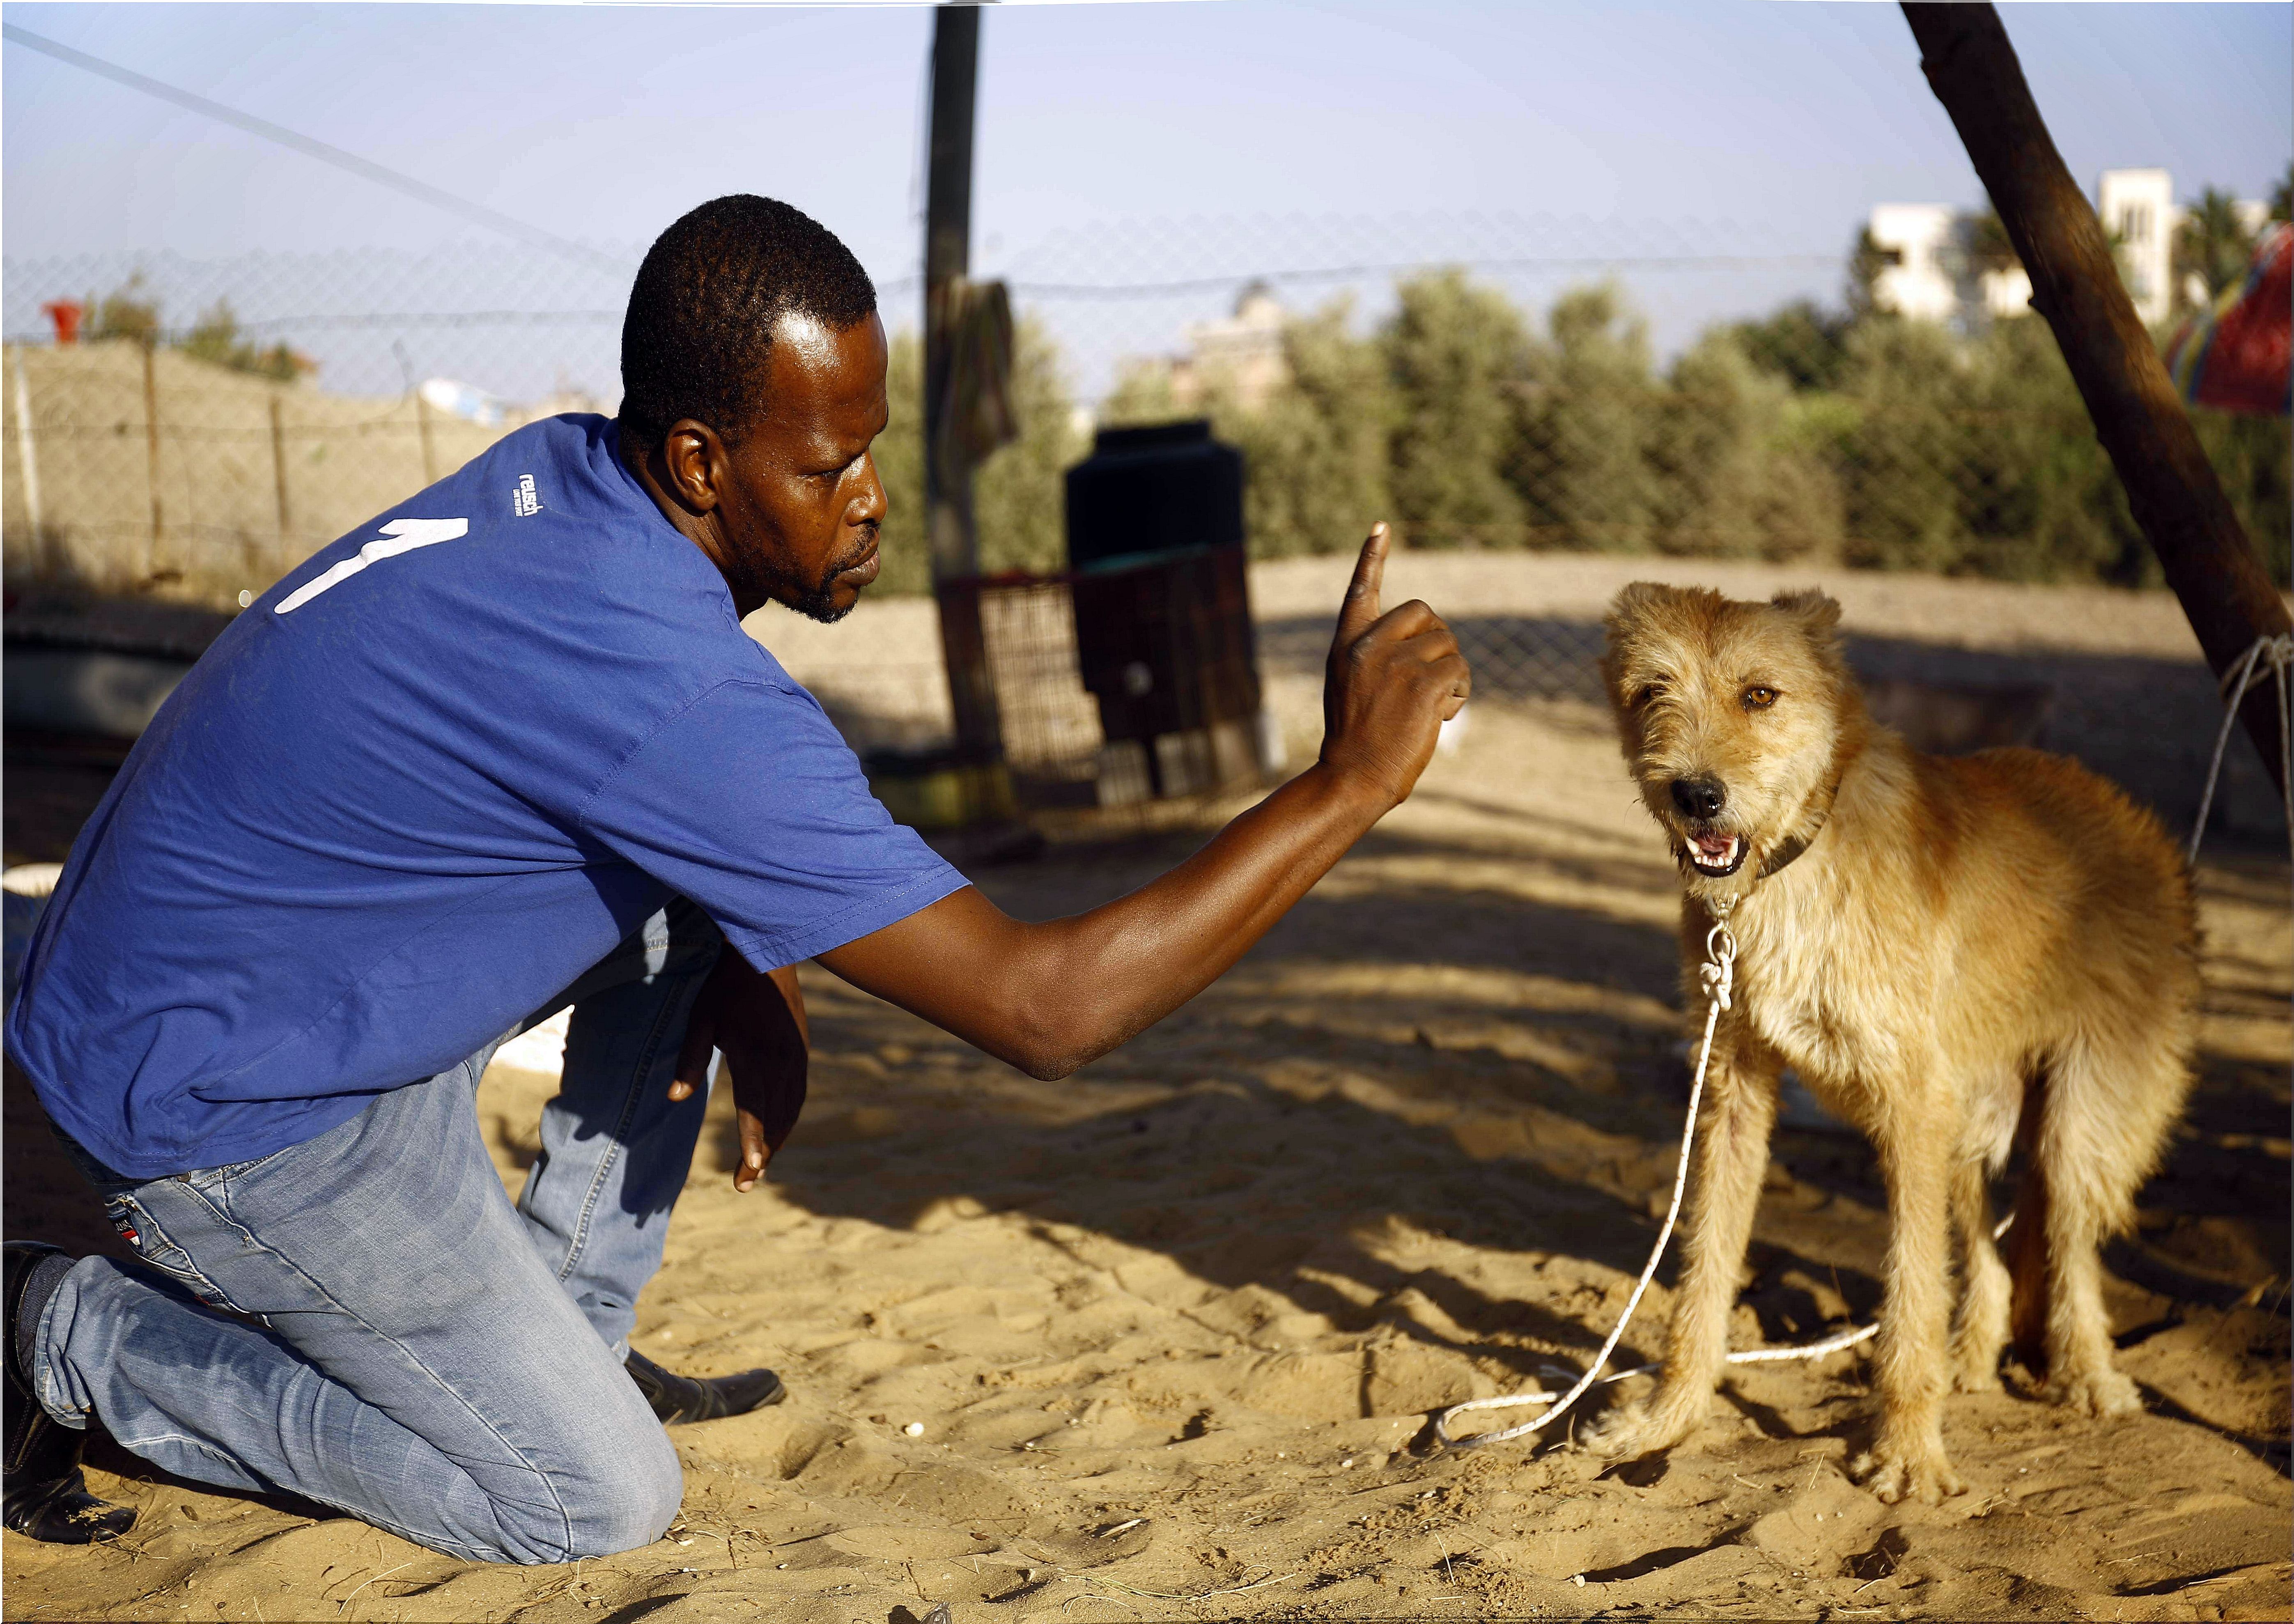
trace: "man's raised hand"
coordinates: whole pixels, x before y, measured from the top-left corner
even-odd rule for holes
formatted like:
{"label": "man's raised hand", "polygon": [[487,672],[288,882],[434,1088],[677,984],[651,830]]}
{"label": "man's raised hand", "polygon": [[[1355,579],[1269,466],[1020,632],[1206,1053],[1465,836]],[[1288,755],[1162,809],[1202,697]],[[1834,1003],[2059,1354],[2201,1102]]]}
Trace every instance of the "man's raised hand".
{"label": "man's raised hand", "polygon": [[960,889],[899,922],[819,955],[827,970],[1043,1079],[1061,1077],[1163,1017],[1224,973],[1412,788],[1435,749],[1441,723],[1465,703],[1471,678],[1447,627],[1421,602],[1381,613],[1379,600],[1388,535],[1380,524],[1366,542],[1337,625],[1325,694],[1326,731],[1320,760],[1243,813],[1174,871],[1095,909],[1037,924],[1012,919],[973,888]]}
{"label": "man's raised hand", "polygon": [[1324,697],[1325,733],[1320,758],[1332,771],[1357,778],[1395,805],[1407,797],[1434,752],[1441,723],[1455,715],[1470,695],[1471,674],[1452,631],[1427,605],[1416,599],[1380,614],[1379,596],[1390,539],[1384,523],[1374,526],[1363,548],[1339,614],[1328,663]]}

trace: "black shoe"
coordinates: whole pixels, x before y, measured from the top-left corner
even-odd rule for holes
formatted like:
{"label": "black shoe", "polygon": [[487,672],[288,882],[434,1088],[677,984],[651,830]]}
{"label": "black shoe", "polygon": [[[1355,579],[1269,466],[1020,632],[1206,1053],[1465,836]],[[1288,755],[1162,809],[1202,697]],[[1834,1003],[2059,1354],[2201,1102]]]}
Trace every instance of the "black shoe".
{"label": "black shoe", "polygon": [[87,1492],[79,1463],[85,1433],[56,1423],[37,1401],[20,1355],[17,1325],[27,1287],[42,1262],[64,1255],[57,1247],[37,1242],[4,1243],[4,1278],[0,1279],[0,1336],[4,1336],[4,1497],[0,1516],[7,1528],[45,1543],[85,1544],[116,1539],[134,1523],[135,1509],[104,1502]]}
{"label": "black shoe", "polygon": [[665,1425],[687,1424],[738,1415],[783,1401],[786,1387],[773,1370],[760,1368],[714,1378],[693,1378],[671,1373],[632,1349],[626,1358],[626,1368],[658,1418]]}

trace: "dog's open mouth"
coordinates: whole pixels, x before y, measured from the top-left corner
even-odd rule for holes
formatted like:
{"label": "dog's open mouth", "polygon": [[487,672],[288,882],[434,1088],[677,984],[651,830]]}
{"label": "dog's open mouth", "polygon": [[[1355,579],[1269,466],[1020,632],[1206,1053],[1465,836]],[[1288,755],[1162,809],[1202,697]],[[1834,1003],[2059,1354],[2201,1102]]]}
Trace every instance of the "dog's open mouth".
{"label": "dog's open mouth", "polygon": [[1738,835],[1717,832],[1689,832],[1685,838],[1685,851],[1690,866],[1698,873],[1718,877],[1734,874],[1744,862],[1747,849],[1745,841]]}

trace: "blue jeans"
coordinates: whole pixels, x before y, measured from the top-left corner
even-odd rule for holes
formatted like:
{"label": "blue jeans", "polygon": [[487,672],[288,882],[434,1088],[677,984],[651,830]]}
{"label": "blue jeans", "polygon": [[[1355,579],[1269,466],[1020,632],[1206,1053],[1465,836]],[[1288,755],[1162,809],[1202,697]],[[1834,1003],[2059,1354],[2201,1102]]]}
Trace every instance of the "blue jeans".
{"label": "blue jeans", "polygon": [[665,1097],[693,1003],[722,945],[713,924],[679,900],[516,1030],[572,1004],[564,1083],[542,1119],[543,1149],[514,1209],[479,1136],[474,1094],[494,1044],[446,1072],[380,1096],[360,1115],[313,1140],[254,1161],[137,1183],[80,1158],[147,1268],[91,1256],[74,1266],[41,1315],[33,1373],[41,1402],[63,1425],[84,1427],[92,1412],[126,1449],[181,1476],[244,1491],[287,1490],[345,1510],[429,1548],[469,1560],[547,1563],[625,1550],[656,1539],[677,1514],[684,1482],[674,1449],[622,1364],[639,1291],[659,1266],[670,1212],[688,1173],[707,1099]]}

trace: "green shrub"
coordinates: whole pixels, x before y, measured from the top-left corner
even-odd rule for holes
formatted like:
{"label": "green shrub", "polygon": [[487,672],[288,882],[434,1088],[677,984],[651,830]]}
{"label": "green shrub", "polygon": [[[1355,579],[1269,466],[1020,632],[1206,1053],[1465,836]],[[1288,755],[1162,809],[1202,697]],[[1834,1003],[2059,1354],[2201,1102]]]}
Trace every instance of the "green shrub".
{"label": "green shrub", "polygon": [[[1133,363],[1098,412],[1106,425],[1204,416],[1246,456],[1249,545],[1259,557],[1351,549],[1374,519],[1392,519],[1412,547],[1517,547],[1818,562],[2016,580],[2155,583],[2160,574],[2048,329],[2036,318],[2000,320],[1973,337],[1883,313],[1833,314],[1805,302],[1708,331],[1661,376],[1653,366],[1645,326],[1613,284],[1565,292],[1539,332],[1503,295],[1447,269],[1403,281],[1393,313],[1362,336],[1344,299],[1290,321],[1282,336],[1288,377],[1262,401],[1248,403],[1216,373],[1180,387],[1168,363]],[[1062,558],[1062,473],[1087,450],[1048,333],[1030,320],[1019,334],[1022,438],[982,466],[976,485],[983,567],[1056,569]],[[2192,419],[2237,511],[2278,581],[2289,576],[2294,452],[2285,420],[2196,411]],[[913,335],[892,345],[892,421],[876,452],[893,504],[885,529],[887,589],[922,591],[931,576],[922,521],[921,360]]]}

